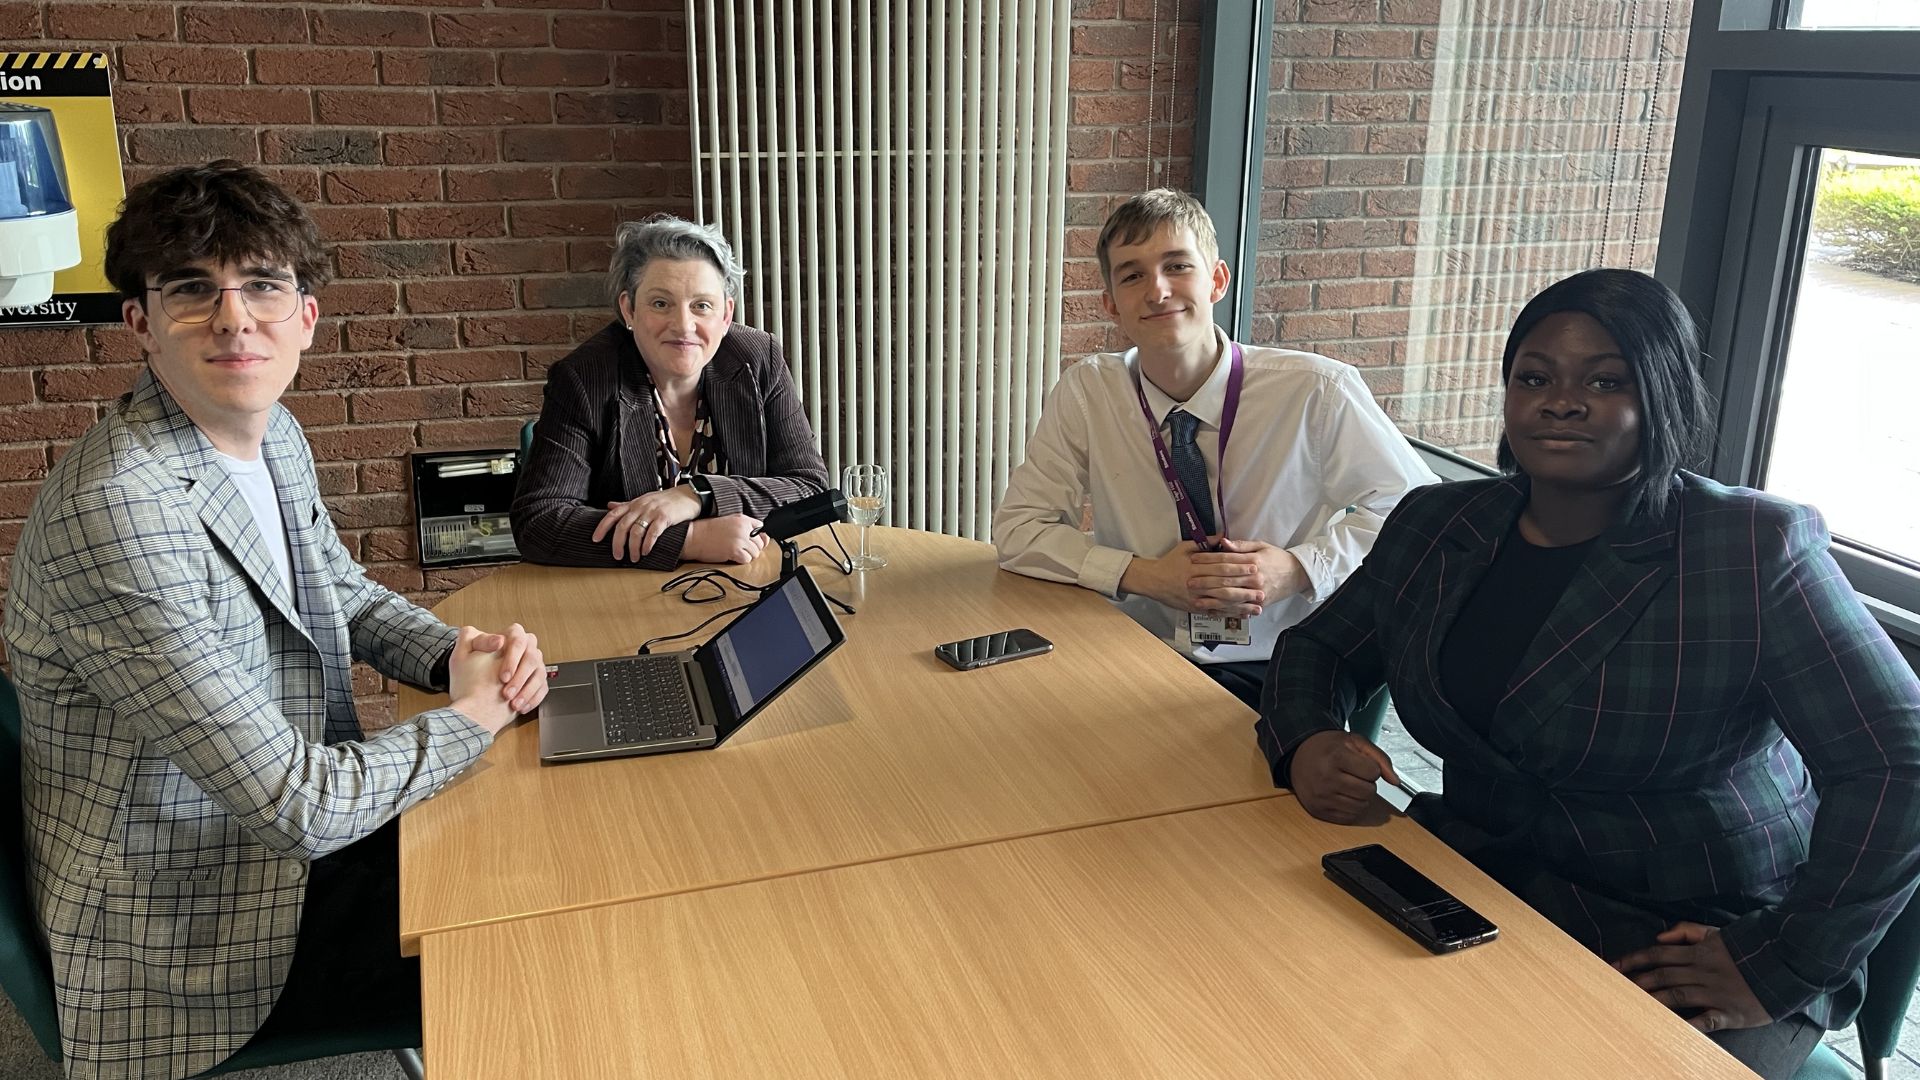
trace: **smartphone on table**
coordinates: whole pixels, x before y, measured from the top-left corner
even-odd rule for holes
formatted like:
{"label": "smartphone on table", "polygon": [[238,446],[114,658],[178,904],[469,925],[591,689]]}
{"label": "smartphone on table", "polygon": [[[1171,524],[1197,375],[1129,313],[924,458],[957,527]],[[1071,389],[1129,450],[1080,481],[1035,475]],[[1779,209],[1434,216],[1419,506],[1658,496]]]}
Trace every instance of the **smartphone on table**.
{"label": "smartphone on table", "polygon": [[1441,955],[1493,940],[1499,932],[1494,925],[1381,845],[1373,844],[1323,855],[1323,872],[1336,883],[1431,952]]}
{"label": "smartphone on table", "polygon": [[935,655],[954,668],[964,671],[1025,657],[1039,655],[1051,651],[1053,643],[1029,629],[1022,628],[941,644],[934,649]]}

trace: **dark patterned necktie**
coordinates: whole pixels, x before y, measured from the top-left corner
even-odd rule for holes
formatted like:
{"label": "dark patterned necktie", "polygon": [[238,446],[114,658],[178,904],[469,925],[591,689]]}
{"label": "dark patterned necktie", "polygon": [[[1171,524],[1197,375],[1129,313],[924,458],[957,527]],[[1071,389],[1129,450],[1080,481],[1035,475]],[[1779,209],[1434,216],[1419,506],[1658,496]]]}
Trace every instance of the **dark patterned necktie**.
{"label": "dark patterned necktie", "polygon": [[1168,415],[1167,420],[1171,436],[1169,450],[1174,469],[1191,502],[1205,532],[1210,536],[1216,533],[1213,503],[1207,481],[1206,468],[1195,438],[1200,422],[1198,418],[1182,410],[1175,410]]}

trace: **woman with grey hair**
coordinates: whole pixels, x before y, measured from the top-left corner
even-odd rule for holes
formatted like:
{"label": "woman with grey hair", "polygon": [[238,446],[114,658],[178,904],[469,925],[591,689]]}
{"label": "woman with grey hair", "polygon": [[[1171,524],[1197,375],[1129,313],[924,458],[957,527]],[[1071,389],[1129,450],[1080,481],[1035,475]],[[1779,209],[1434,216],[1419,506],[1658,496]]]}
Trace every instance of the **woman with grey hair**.
{"label": "woman with grey hair", "polygon": [[664,215],[619,226],[611,259],[609,295],[620,317],[550,368],[531,453],[521,472],[512,514],[518,549],[530,561],[566,565],[671,568],[681,562],[748,562],[766,541],[754,532],[768,510],[825,490],[829,476],[787,369],[780,343],[770,335],[732,321],[742,272],[719,229]]}

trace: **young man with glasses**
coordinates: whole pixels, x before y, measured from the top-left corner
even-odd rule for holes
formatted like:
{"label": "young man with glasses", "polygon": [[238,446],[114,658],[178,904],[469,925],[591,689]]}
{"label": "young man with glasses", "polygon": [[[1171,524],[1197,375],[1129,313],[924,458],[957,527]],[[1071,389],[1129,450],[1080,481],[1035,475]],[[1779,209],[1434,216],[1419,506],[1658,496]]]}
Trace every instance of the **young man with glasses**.
{"label": "young man with glasses", "polygon": [[[1372,398],[1355,368],[1320,355],[1234,343],[1213,324],[1212,308],[1226,293],[1230,276],[1205,207],[1185,193],[1160,188],[1129,199],[1111,214],[1097,242],[1105,309],[1136,346],[1132,351],[1092,355],[1065,370],[993,517],[993,536],[1003,568],[1034,577],[1078,584],[1116,600],[1127,613],[1256,710],[1277,636],[1333,593],[1365,556],[1387,513],[1405,492],[1436,479]],[[1079,528],[1090,499],[1093,530]]]}
{"label": "young man with glasses", "polygon": [[[310,450],[296,421],[278,404],[314,334],[325,255],[306,210],[255,169],[226,161],[175,170],[135,187],[107,234],[106,267],[148,364],[131,391],[63,455],[40,489],[17,549],[4,627],[22,710],[22,777],[34,900],[51,950],[67,1076],[151,1080],[195,1075],[227,1059],[252,1038],[353,1030],[376,1020],[418,1025],[418,963],[398,956],[396,815],[474,763],[505,724],[545,696],[544,664],[535,639],[516,624],[500,635],[453,627],[368,579],[341,544],[319,492]],[[408,684],[451,690],[452,704],[370,734],[355,716],[350,665],[356,659]]]}

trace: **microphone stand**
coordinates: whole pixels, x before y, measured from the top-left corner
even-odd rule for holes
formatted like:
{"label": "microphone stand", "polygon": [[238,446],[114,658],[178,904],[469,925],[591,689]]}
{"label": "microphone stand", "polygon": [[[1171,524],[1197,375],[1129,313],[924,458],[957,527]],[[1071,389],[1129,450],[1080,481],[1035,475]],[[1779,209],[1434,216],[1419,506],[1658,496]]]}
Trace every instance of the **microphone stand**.
{"label": "microphone stand", "polygon": [[[781,550],[781,566],[778,578],[769,589],[777,587],[798,571],[799,563],[799,548],[796,542],[790,539],[776,540]],[[855,609],[849,604],[821,590],[821,596],[831,604],[850,615],[856,614]]]}

